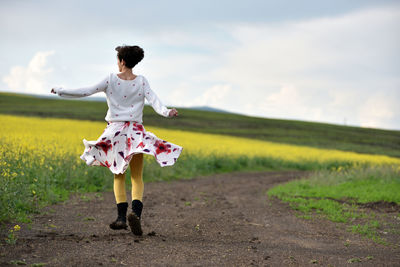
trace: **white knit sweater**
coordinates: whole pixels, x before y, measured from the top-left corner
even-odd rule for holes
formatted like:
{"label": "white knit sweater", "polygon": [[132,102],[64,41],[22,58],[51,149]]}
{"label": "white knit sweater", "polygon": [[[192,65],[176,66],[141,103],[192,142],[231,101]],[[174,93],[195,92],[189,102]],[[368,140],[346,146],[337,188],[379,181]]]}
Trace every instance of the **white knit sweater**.
{"label": "white knit sweater", "polygon": [[150,89],[149,83],[145,77],[139,74],[134,80],[124,80],[120,78],[115,73],[111,73],[100,82],[92,86],[75,89],[68,89],[61,87],[54,88],[54,90],[59,96],[67,98],[75,98],[88,96],[99,92],[103,92],[106,94],[108,109],[105,120],[109,122],[114,121],[135,121],[142,124],[143,108],[146,99],[156,112],[162,116],[169,117],[170,110],[160,100],[151,88]]}

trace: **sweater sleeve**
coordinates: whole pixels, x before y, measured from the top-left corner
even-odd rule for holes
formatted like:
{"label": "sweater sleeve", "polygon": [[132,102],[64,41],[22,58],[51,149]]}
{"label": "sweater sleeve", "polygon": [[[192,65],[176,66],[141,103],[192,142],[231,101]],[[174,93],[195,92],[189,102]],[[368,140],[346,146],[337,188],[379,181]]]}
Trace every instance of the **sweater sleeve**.
{"label": "sweater sleeve", "polygon": [[161,101],[155,93],[150,87],[149,83],[146,78],[142,76],[143,78],[143,92],[145,97],[149,103],[158,114],[165,117],[169,117],[169,113],[171,110],[172,109],[168,109]]}
{"label": "sweater sleeve", "polygon": [[88,96],[99,92],[105,92],[108,86],[109,82],[109,76],[108,76],[104,78],[104,79],[97,83],[91,86],[74,89],[67,89],[62,87],[58,87],[54,88],[54,90],[59,96],[67,98],[76,98]]}

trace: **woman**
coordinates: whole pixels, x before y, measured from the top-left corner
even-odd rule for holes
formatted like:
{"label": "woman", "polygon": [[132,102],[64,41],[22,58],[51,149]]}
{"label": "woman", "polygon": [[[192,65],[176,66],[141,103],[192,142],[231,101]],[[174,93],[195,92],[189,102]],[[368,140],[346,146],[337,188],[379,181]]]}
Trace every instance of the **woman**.
{"label": "woman", "polygon": [[130,165],[132,187],[131,191],[132,199],[132,211],[128,216],[128,221],[132,232],[136,235],[142,235],[141,222],[141,215],[143,207],[142,199],[144,187],[142,175],[143,165],[143,154],[153,155],[161,167],[173,165],[183,150],[181,146],[168,142],[159,138],[151,132],[145,130],[142,120],[145,98],[157,113],[167,118],[178,116],[176,108],[169,109],[162,103],[152,89],[144,76],[133,74],[132,68],[144,58],[144,50],[138,46],[123,46],[115,47],[120,74],[111,73],[98,83],[92,86],[75,89],[67,89],[60,87],[52,88],[51,93],[57,94],[62,97],[71,98],[88,96],[100,92],[104,92],[107,98],[108,110],[105,118],[107,126],[100,137],[95,141],[82,140],[86,148],[80,158],[90,166],[103,166],[109,168],[114,175],[114,192],[117,205],[118,216],[116,220],[110,224],[110,228],[114,230],[127,229],[126,216],[128,205],[125,188],[125,171]]}

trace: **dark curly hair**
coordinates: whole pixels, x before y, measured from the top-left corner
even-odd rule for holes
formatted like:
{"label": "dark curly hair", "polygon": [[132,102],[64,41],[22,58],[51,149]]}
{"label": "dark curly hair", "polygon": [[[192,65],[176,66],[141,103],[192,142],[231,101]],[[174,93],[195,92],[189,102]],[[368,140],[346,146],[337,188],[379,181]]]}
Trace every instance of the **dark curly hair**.
{"label": "dark curly hair", "polygon": [[132,68],[144,58],[144,52],[142,48],[138,46],[132,46],[125,45],[121,46],[117,46],[114,50],[118,51],[117,56],[120,61],[124,60],[125,62],[125,66],[128,68]]}

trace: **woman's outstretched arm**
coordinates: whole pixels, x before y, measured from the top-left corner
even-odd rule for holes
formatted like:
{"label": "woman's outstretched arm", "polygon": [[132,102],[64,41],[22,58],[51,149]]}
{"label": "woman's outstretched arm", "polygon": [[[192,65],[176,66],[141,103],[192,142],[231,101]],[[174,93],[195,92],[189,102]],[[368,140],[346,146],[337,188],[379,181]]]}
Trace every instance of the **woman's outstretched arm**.
{"label": "woman's outstretched arm", "polygon": [[157,113],[165,117],[176,116],[177,116],[177,112],[176,109],[168,109],[161,101],[155,93],[150,87],[149,83],[145,77],[143,77],[143,92],[145,97],[149,103]]}
{"label": "woman's outstretched arm", "polygon": [[52,88],[51,93],[53,93],[66,98],[76,98],[88,96],[99,92],[105,92],[108,86],[109,82],[109,76],[103,79],[103,80],[92,86],[85,87],[74,89],[68,89],[61,87],[56,87]]}

